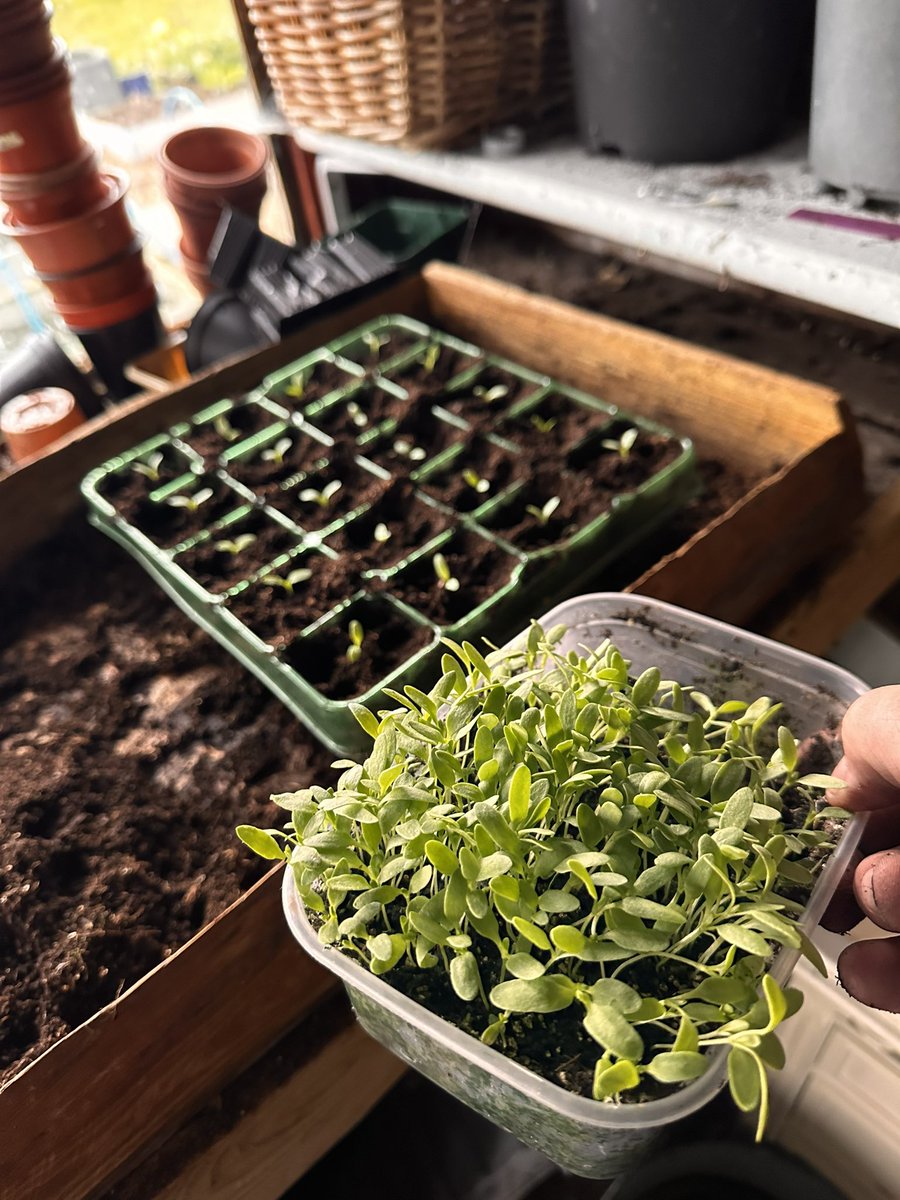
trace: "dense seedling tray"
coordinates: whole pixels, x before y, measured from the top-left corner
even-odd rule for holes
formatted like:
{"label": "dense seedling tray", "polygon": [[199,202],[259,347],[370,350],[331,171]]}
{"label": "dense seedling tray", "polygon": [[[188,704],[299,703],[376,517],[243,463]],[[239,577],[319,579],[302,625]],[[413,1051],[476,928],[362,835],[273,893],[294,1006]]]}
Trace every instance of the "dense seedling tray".
{"label": "dense seedling tray", "polygon": [[697,482],[691,441],[406,317],[382,317],[271,375],[249,396],[223,400],[89,473],[82,486],[94,524],[122,544],[194,619],[225,645],[337,753],[352,753],[361,742],[350,701],[374,704],[395,681],[414,682],[433,665],[443,635],[459,640],[497,633],[577,589],[692,495]]}

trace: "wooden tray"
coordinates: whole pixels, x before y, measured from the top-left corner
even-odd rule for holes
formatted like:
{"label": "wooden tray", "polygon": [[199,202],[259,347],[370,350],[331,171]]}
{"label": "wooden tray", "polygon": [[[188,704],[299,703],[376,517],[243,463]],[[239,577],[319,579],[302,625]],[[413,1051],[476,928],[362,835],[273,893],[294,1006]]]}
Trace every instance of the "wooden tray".
{"label": "wooden tray", "polygon": [[[0,567],[7,566],[81,504],[77,486],[88,469],[216,399],[255,387],[264,375],[372,316],[404,311],[691,434],[701,455],[716,456],[752,482],[751,491],[732,509],[633,584],[633,588],[728,620],[745,621],[844,534],[863,501],[860,455],[852,424],[838,395],[826,389],[608,320],[441,263],[270,348],[206,375],[184,388],[136,399],[74,431],[53,453],[0,479],[0,513],[4,514]],[[101,1191],[322,1002],[327,1004],[331,981],[294,946],[281,917],[277,878],[269,876],[153,972],[23,1070],[0,1091],[0,1178],[4,1200],[76,1200]],[[353,1109],[357,1082],[352,1073],[334,1076],[328,1110]]]}

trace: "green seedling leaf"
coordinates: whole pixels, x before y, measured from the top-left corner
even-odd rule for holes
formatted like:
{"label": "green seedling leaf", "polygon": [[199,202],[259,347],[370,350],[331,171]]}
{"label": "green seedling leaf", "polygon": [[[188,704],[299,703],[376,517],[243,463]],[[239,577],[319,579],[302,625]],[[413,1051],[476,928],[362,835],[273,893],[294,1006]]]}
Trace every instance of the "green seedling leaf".
{"label": "green seedling leaf", "polygon": [[602,1066],[605,1060],[599,1059],[594,1077],[592,1094],[595,1100],[609,1100],[622,1092],[638,1086],[640,1082],[640,1075],[634,1063],[626,1059],[621,1060],[610,1066]]}
{"label": "green seedling leaf", "polygon": [[716,926],[715,933],[729,944],[733,945],[749,954],[767,958],[771,956],[772,952],[771,948],[763,937],[742,925],[732,924]]}
{"label": "green seedling leaf", "polygon": [[659,1053],[652,1059],[647,1068],[648,1073],[660,1082],[670,1084],[688,1082],[701,1076],[707,1068],[707,1061],[703,1055],[697,1052],[684,1051]]}
{"label": "green seedling leaf", "polygon": [[533,979],[515,979],[497,985],[491,990],[490,1001],[495,1008],[511,1012],[553,1013],[568,1008],[575,998],[576,986],[567,976],[552,974]]}
{"label": "green seedling leaf", "polygon": [[744,1112],[751,1112],[759,1106],[761,1095],[759,1072],[754,1056],[737,1046],[733,1046],[729,1053],[727,1065],[728,1081],[731,1094],[737,1107]]}
{"label": "green seedling leaf", "polygon": [[527,953],[515,953],[506,958],[505,965],[509,973],[520,979],[530,980],[538,978],[543,975],[546,969],[545,965]]}
{"label": "green seedling leaf", "polygon": [[818,789],[837,790],[845,789],[848,785],[845,781],[834,776],[822,774],[813,773],[802,776],[797,781],[799,785]]}
{"label": "green seedling leaf", "polygon": [[641,1036],[630,1024],[623,1015],[610,1005],[591,1002],[587,1008],[583,1022],[585,1028],[592,1038],[617,1057],[640,1061],[644,1052],[644,1045]]}
{"label": "green seedling leaf", "polygon": [[782,761],[787,772],[793,772],[797,764],[797,745],[796,741],[788,728],[784,726],[780,726],[778,730],[778,745],[781,755]]}
{"label": "green seedling leaf", "polygon": [[425,843],[425,855],[437,870],[447,876],[453,875],[459,868],[459,862],[456,855],[443,843],[436,840],[431,840]]}
{"label": "green seedling leaf", "polygon": [[510,783],[508,801],[511,821],[514,826],[523,824],[528,815],[530,804],[531,778],[531,772],[526,764],[520,762],[514,770]]}
{"label": "green seedling leaf", "polygon": [[264,859],[275,860],[284,859],[286,855],[285,850],[272,833],[247,825],[239,825],[236,830],[237,836],[255,853]]}
{"label": "green seedling leaf", "polygon": [[481,982],[477,962],[474,955],[470,951],[466,951],[451,960],[450,967],[450,976],[453,989],[462,1000],[468,1002],[474,1000],[481,990]]}
{"label": "green seedling leaf", "polygon": [[392,535],[391,531],[385,523],[381,522],[376,525],[373,534],[373,540],[377,543],[382,544],[386,543],[391,539]]}

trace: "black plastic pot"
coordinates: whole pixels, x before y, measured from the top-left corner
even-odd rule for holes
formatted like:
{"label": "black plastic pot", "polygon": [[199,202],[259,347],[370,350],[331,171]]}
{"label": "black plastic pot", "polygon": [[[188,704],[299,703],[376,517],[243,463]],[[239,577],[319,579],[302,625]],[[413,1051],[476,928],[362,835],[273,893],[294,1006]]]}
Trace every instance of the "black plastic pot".
{"label": "black plastic pot", "polygon": [[717,1141],[675,1146],[661,1153],[647,1165],[616,1182],[605,1195],[605,1200],[848,1200],[845,1196],[806,1164],[776,1147],[738,1142]]}
{"label": "black plastic pot", "polygon": [[92,330],[74,329],[91,360],[110,397],[116,400],[123,400],[140,389],[124,375],[124,368],[132,360],[158,346],[164,337],[164,332],[156,304],[133,317],[109,326]]}
{"label": "black plastic pot", "polygon": [[722,160],[760,148],[778,135],[788,112],[792,80],[812,46],[813,0],[567,0],[569,30],[581,139],[592,152],[609,152],[654,163]]}
{"label": "black plastic pot", "polygon": [[0,406],[16,396],[50,387],[62,388],[73,395],[85,416],[90,417],[100,412],[102,407],[100,398],[88,379],[75,365],[59,345],[52,333],[48,331],[30,336],[11,357],[4,362],[0,374]]}
{"label": "black plastic pot", "polygon": [[233,292],[219,292],[205,300],[192,321],[184,347],[185,358],[188,369],[192,374],[231,356],[260,347],[273,339],[260,326],[252,310]]}

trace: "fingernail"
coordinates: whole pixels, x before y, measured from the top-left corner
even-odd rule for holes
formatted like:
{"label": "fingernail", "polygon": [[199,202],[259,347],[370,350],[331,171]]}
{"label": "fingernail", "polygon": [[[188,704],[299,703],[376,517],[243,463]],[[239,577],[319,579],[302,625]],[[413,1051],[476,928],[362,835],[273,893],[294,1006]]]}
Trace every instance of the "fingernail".
{"label": "fingernail", "polygon": [[869,866],[857,881],[857,893],[861,902],[865,908],[871,911],[877,909],[874,880],[875,868],[874,864]]}

